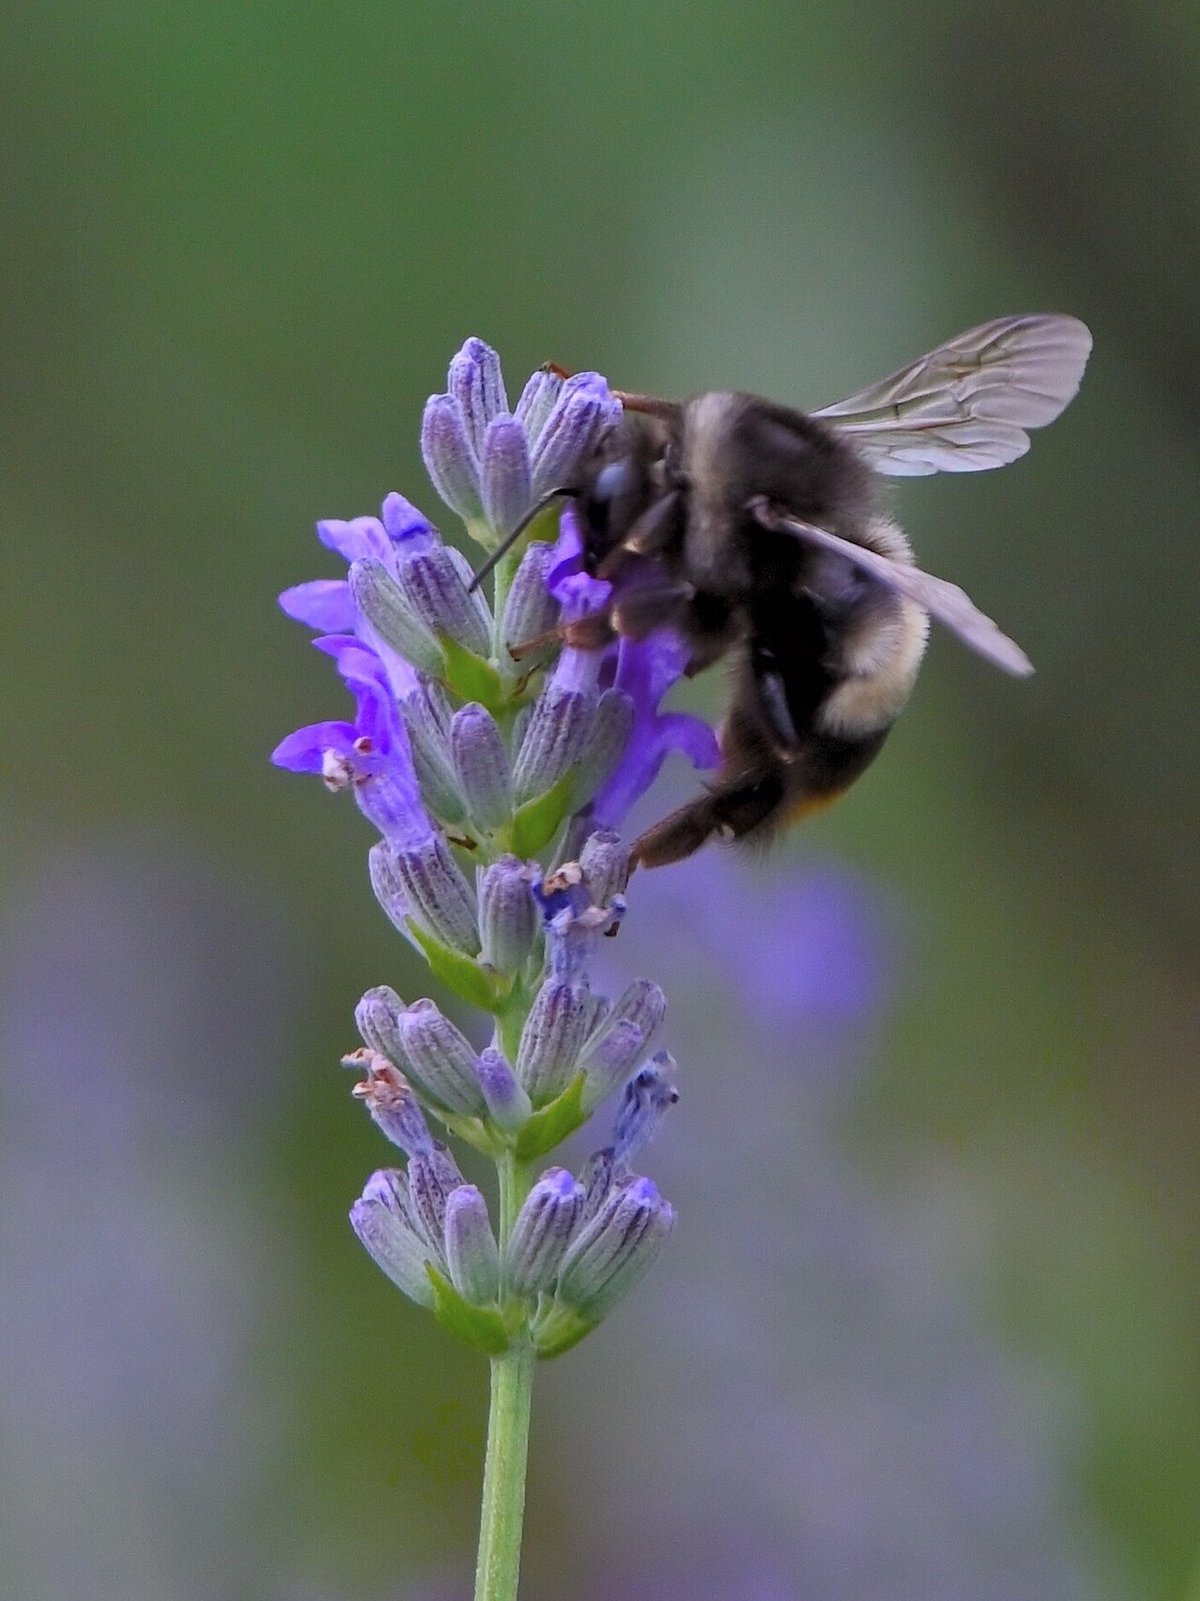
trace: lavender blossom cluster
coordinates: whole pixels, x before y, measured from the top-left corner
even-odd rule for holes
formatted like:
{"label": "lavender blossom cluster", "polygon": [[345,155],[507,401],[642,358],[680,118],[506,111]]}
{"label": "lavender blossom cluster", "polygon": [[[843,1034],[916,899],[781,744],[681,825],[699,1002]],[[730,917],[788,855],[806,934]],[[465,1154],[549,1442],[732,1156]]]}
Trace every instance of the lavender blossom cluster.
{"label": "lavender blossom cluster", "polygon": [[[666,632],[589,651],[559,644],[561,626],[603,608],[610,586],[587,575],[572,510],[535,516],[519,553],[498,563],[493,604],[471,586],[471,565],[402,495],[389,494],[379,516],[318,523],[318,538],[350,564],[347,577],[302,582],[279,597],[285,613],[314,629],[354,700],[354,719],[320,722],[289,735],[272,755],[281,768],[320,775],[330,791],[349,791],[380,837],[369,852],[370,880],[380,906],[448,988],[492,1017],[491,1041],[480,1050],[427,998],[407,1005],[386,985],[369,990],[356,1011],[363,1047],[345,1059],[365,1073],[355,1090],[407,1163],[374,1173],[350,1217],[360,1240],[397,1286],[472,1343],[494,1354],[527,1337],[546,1356],[564,1350],[597,1324],[649,1267],[674,1223],[674,1210],[631,1165],[675,1097],[672,1058],[646,1054],[666,1010],[661,988],[640,979],[614,1002],[594,991],[588,977],[596,942],[620,922],[629,860],[616,830],[674,749],[702,768],[718,762],[715,734],[699,719],[659,708],[687,661],[681,642]],[[621,407],[599,374],[535,373],[510,413],[496,353],[474,338],[451,361],[447,390],[426,404],[421,443],[431,481],[480,546],[494,551],[555,485],[565,482],[619,421]],[[429,1120],[498,1160],[528,1164],[545,1156],[619,1091],[613,1135],[577,1176],[551,1166],[496,1232],[483,1194],[466,1180]]]}

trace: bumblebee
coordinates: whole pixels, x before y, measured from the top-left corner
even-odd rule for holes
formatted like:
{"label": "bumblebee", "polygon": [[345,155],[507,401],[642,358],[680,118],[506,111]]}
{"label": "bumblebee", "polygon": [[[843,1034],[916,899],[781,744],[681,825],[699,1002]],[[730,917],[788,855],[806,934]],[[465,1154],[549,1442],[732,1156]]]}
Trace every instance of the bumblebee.
{"label": "bumblebee", "polygon": [[1019,315],[983,323],[844,401],[807,414],[750,394],[712,391],[682,403],[616,390],[625,414],[574,483],[558,490],[578,504],[587,570],[614,583],[606,613],[571,626],[577,645],[672,627],[689,646],[691,674],[725,657],[732,665],[732,691],[720,738],[722,765],[706,791],[642,834],[632,845],[632,860],[652,867],[687,858],[712,837],[757,840],[839,797],[875,758],[912,691],[932,618],[1001,669],[1019,676],[1033,671],[1027,657],[957,586],[918,569],[904,533],[883,509],[880,478],[990,469],[1015,460],[1030,447],[1027,432],[1056,418],[1077,391],[1093,341],[1081,321],[1062,315]]}

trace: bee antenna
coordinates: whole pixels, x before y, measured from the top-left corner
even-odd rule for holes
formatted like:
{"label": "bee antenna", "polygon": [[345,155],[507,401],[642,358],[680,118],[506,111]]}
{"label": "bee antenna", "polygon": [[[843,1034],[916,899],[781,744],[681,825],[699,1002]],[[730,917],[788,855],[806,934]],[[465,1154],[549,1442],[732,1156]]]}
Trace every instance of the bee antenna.
{"label": "bee antenna", "polygon": [[579,492],[575,487],[559,486],[547,492],[525,513],[513,529],[489,555],[484,563],[474,574],[467,589],[472,594],[491,573],[498,563],[520,538],[534,521],[557,499],[575,497]]}

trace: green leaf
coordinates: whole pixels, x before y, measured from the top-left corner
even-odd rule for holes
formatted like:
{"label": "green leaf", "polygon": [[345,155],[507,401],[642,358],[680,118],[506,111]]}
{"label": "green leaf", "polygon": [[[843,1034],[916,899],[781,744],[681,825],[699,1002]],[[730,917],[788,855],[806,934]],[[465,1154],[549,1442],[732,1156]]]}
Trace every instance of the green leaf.
{"label": "green leaf", "polygon": [[511,1331],[502,1313],[496,1306],[477,1306],[465,1300],[442,1274],[427,1262],[426,1270],[433,1287],[435,1297],[434,1314],[443,1326],[468,1344],[490,1355],[498,1355],[507,1350],[511,1342]]}
{"label": "green leaf", "polygon": [[579,1342],[597,1326],[595,1322],[585,1319],[578,1310],[556,1300],[539,1319],[533,1330],[534,1343],[540,1357],[547,1359],[563,1354]]}
{"label": "green leaf", "polygon": [[565,774],[544,794],[523,804],[514,814],[509,831],[510,849],[522,860],[534,856],[551,841],[572,807],[576,776],[573,768]]}
{"label": "green leaf", "polygon": [[409,920],[409,928],[425,956],[434,975],[458,996],[483,1010],[496,1013],[505,1005],[511,984],[481,965],[475,959],[442,944]]}
{"label": "green leaf", "polygon": [[434,1108],[434,1114],[450,1132],[460,1138],[477,1150],[494,1159],[511,1147],[511,1139],[482,1117],[473,1117]]}
{"label": "green leaf", "polygon": [[508,698],[504,683],[496,669],[487,661],[471,652],[447,635],[438,635],[446,660],[445,682],[456,694],[468,702],[477,702],[494,714],[501,710]]}
{"label": "green leaf", "polygon": [[519,1133],[515,1149],[519,1160],[531,1160],[553,1149],[585,1121],[587,1116],[582,1106],[582,1096],[586,1081],[584,1073],[579,1073],[559,1096],[531,1116]]}

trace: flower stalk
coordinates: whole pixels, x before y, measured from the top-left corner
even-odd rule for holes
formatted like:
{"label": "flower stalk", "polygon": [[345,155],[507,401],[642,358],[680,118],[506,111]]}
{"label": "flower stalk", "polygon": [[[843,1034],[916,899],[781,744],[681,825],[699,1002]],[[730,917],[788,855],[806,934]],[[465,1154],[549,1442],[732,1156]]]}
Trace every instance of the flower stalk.
{"label": "flower stalk", "polygon": [[[383,911],[426,962],[433,978],[487,1020],[488,1038],[460,1030],[429,997],[407,1003],[385,984],[366,991],[355,1014],[363,1046],[343,1059],[364,1074],[354,1091],[404,1162],[373,1174],[350,1216],[365,1250],[405,1294],[490,1358],[492,1380],[475,1601],[513,1601],[517,1590],[533,1372],[537,1359],[557,1356],[595,1329],[651,1266],[674,1225],[674,1210],[632,1166],[676,1096],[671,1058],[645,1054],[666,1007],[661,989],[643,979],[613,1002],[593,986],[595,946],[624,916],[628,859],[616,830],[672,750],[708,767],[719,760],[714,733],[697,719],[658,708],[687,663],[680,642],[665,633],[589,651],[554,644],[557,626],[605,607],[611,587],[587,575],[571,508],[542,510],[494,567],[491,604],[471,586],[469,563],[408,500],[391,494],[378,517],[318,523],[318,538],[348,564],[348,576],[296,585],[280,596],[284,612],[314,629],[354,700],[354,718],[313,724],[284,739],[272,757],[282,768],[319,775],[330,790],[350,793],[379,838],[369,851],[370,884]],[[598,374],[534,373],[511,414],[495,352],[470,339],[451,363],[447,390],[427,403],[421,437],[432,483],[484,551],[495,551],[551,488],[567,481],[620,421],[620,406]],[[611,1135],[575,1178],[563,1167],[537,1168],[568,1136],[616,1099]],[[494,1230],[485,1196],[464,1178],[437,1127],[495,1161],[497,1210]]]}

